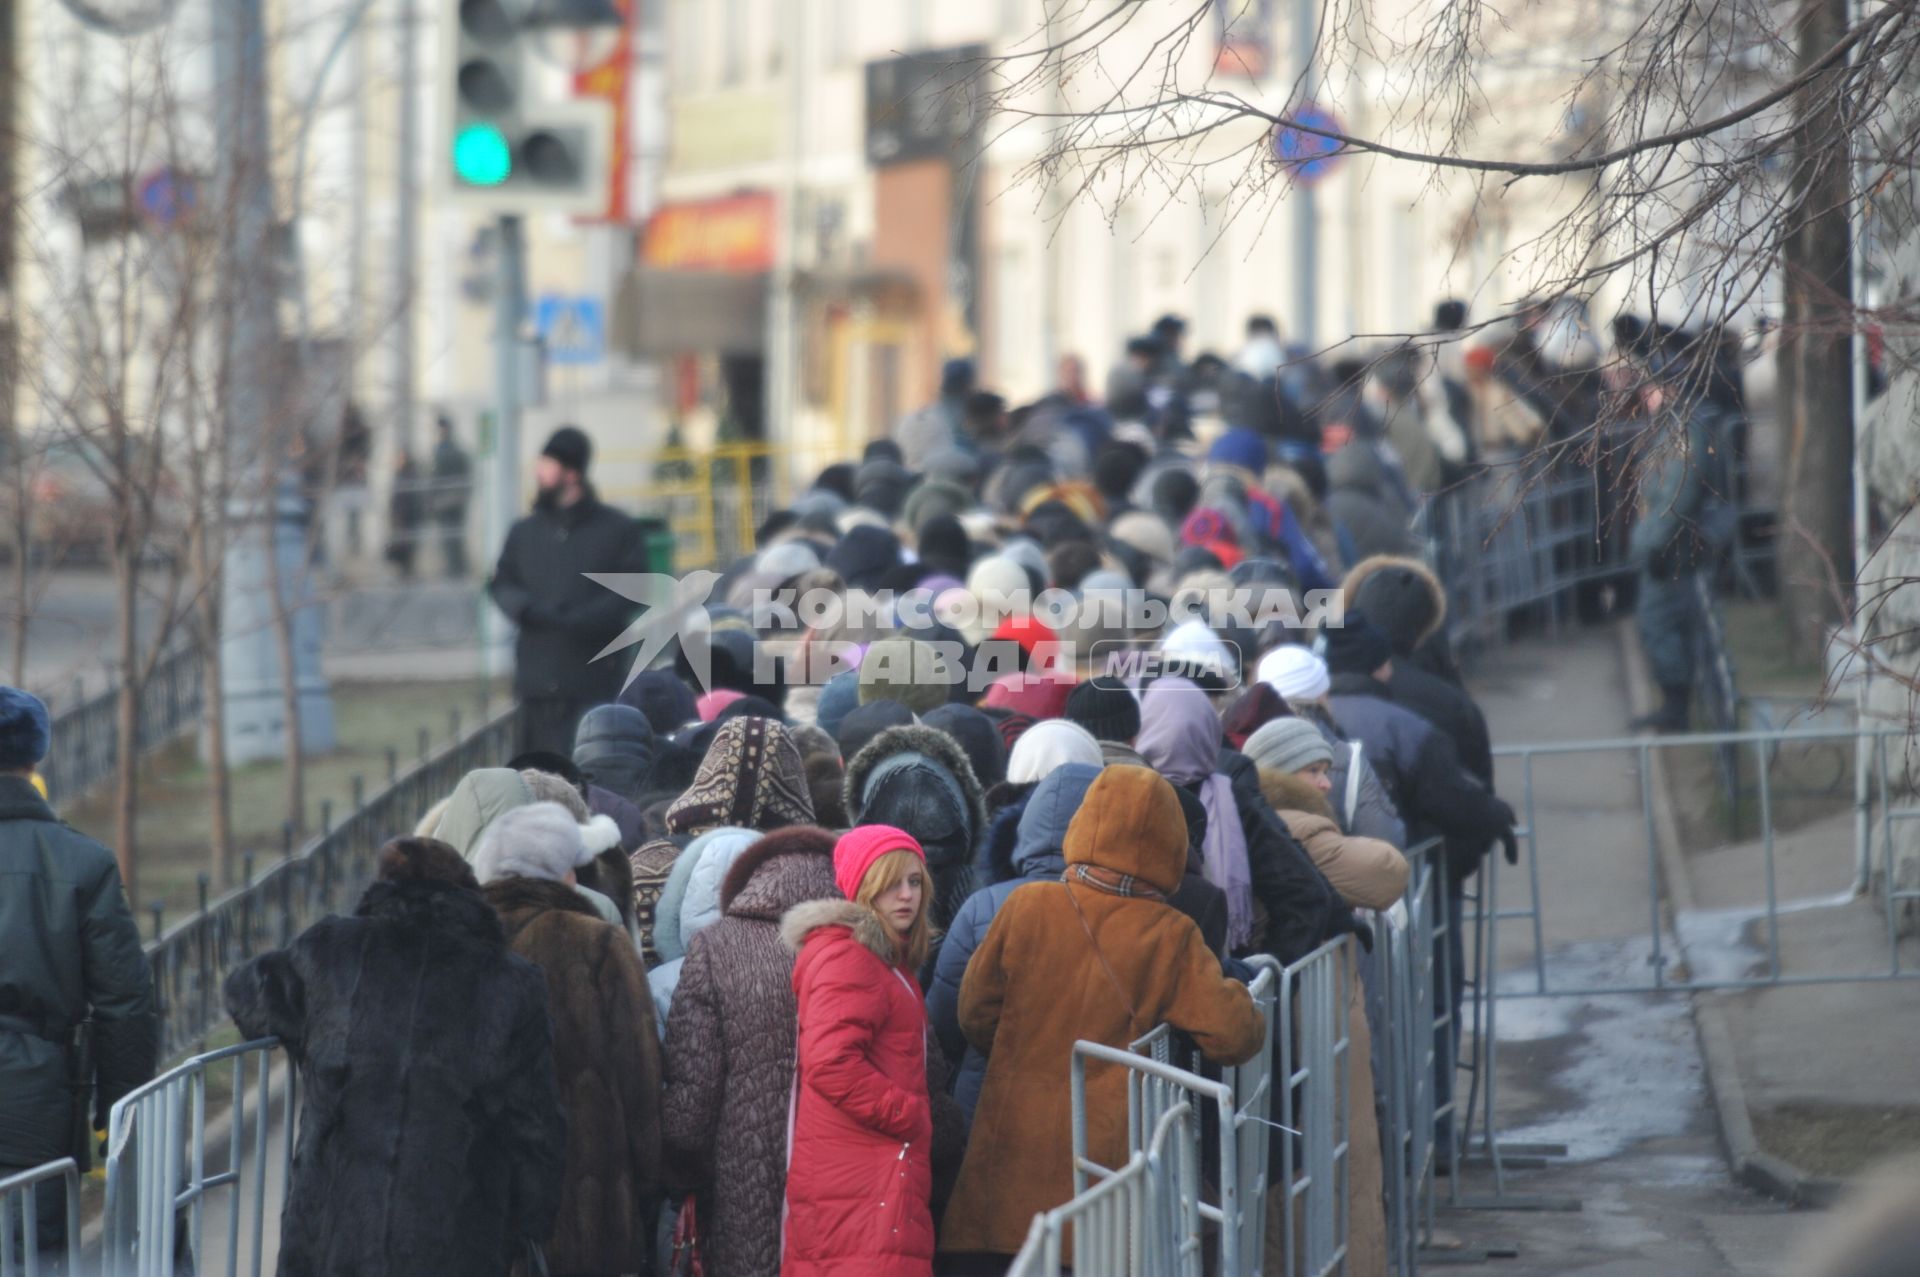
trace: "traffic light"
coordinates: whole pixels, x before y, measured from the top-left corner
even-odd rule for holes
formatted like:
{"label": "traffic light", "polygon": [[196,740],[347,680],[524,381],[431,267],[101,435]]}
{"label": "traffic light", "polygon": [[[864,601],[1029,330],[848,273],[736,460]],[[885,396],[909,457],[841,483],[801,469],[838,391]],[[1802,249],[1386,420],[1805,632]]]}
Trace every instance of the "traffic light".
{"label": "traffic light", "polygon": [[[539,93],[542,68],[534,58],[535,42],[572,26],[589,24],[603,6],[546,0],[446,0],[453,11],[443,19],[442,72],[445,149],[441,172],[450,196],[497,213],[552,211],[595,215],[607,207],[612,113],[606,100],[547,97]],[[551,78],[564,79],[555,68]]]}

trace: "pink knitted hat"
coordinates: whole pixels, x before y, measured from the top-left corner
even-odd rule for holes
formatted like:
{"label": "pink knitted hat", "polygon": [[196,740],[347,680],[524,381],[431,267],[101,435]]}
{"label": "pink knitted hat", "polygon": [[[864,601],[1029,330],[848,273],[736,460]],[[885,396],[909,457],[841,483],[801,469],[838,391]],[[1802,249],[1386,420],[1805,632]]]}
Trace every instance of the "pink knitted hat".
{"label": "pink knitted hat", "polygon": [[847,900],[855,899],[866,873],[878,859],[891,852],[902,850],[910,851],[924,862],[924,851],[916,839],[906,831],[892,826],[874,824],[856,827],[841,837],[836,844],[832,855],[836,883]]}
{"label": "pink knitted hat", "polygon": [[696,712],[702,722],[711,723],[727,706],[743,697],[745,693],[729,689],[717,689],[696,699]]}

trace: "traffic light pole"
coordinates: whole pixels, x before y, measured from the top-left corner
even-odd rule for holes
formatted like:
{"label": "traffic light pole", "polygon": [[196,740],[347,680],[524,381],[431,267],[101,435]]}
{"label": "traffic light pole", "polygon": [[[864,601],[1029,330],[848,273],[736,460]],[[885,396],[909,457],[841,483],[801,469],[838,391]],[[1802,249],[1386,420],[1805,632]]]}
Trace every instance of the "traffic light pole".
{"label": "traffic light pole", "polygon": [[[521,329],[527,309],[523,218],[508,213],[497,218],[498,278],[495,294],[494,349],[495,398],[492,469],[493,507],[491,553],[497,556],[508,532],[521,513],[520,420],[524,397]],[[488,604],[482,604],[487,619],[493,626],[487,642],[486,661],[489,673],[496,676],[512,673],[512,627]]]}

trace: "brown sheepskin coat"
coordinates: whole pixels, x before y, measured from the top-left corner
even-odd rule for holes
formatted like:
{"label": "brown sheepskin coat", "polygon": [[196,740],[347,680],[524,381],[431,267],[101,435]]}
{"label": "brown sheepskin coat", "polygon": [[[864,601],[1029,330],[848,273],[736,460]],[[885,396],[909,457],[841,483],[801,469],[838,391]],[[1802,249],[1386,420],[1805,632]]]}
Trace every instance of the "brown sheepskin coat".
{"label": "brown sheepskin coat", "polygon": [[791,980],[794,956],[779,940],[779,922],[786,910],[806,901],[838,897],[831,860],[834,836],[821,828],[795,827],[769,834],[741,853],[722,884],[720,920],[693,936],[666,1025],[663,1131],[672,1177],[680,1187],[720,1185],[723,1191],[701,1194],[698,1206],[708,1277],[772,1277],[780,1268],[788,1109],[794,1069],[796,1010]]}
{"label": "brown sheepskin coat", "polygon": [[566,1162],[556,1231],[545,1249],[550,1272],[557,1274],[621,1274],[648,1270],[648,1225],[660,1162],[660,1053],[648,981],[628,934],[601,920],[580,894],[566,884],[511,876],[484,886],[484,895],[500,916],[511,950],[538,966],[546,978],[561,1099],[567,1114]]}
{"label": "brown sheepskin coat", "polygon": [[[1310,783],[1293,774],[1263,769],[1260,773],[1262,791],[1292,833],[1347,902],[1356,907],[1387,909],[1403,895],[1410,873],[1404,856],[1388,842],[1340,833],[1324,796]],[[1371,1065],[1371,1030],[1365,1015],[1364,990],[1349,945],[1347,980],[1349,995],[1349,1149],[1348,1172],[1349,1245],[1347,1271],[1354,1277],[1385,1277],[1388,1270],[1382,1153],[1374,1104],[1375,1089]]]}
{"label": "brown sheepskin coat", "polygon": [[1411,874],[1402,851],[1383,840],[1343,833],[1336,823],[1329,802],[1310,782],[1294,774],[1263,768],[1258,772],[1263,794],[1342,899],[1354,908],[1388,909],[1404,895]]}
{"label": "brown sheepskin coat", "polygon": [[[1072,1197],[1070,1082],[1072,1044],[1080,1038],[1122,1047],[1164,1021],[1190,1034],[1207,1057],[1223,1064],[1245,1061],[1260,1049],[1265,1026],[1245,987],[1227,977],[1191,919],[1152,897],[1120,895],[1078,882],[1034,882],[1009,895],[968,965],[960,993],[959,1018],[963,1033],[988,1062],[961,1176],[943,1220],[942,1251],[1017,1253],[1037,1212],[1061,1205]],[[1169,782],[1144,767],[1110,766],[1095,781],[1065,834],[1063,853],[1068,866],[1089,865],[1134,877],[1164,895],[1178,888],[1187,861],[1188,835],[1180,804]],[[1088,1072],[1089,1156],[1115,1168],[1126,1162],[1127,1110],[1124,1076],[1114,1069],[1095,1068]]]}

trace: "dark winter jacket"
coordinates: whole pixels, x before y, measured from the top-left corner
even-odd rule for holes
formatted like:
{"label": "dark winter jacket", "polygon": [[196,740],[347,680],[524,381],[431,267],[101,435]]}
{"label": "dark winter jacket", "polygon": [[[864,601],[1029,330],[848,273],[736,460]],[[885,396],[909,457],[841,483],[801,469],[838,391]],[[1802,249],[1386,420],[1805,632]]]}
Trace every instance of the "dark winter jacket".
{"label": "dark winter jacket", "polygon": [[1457,883],[1472,875],[1489,845],[1512,828],[1512,811],[1464,770],[1451,739],[1415,713],[1394,701],[1388,686],[1367,674],[1350,673],[1332,676],[1329,702],[1339,726],[1347,735],[1362,742],[1367,759],[1380,774],[1407,825],[1409,846],[1435,834],[1445,836],[1450,876]]}
{"label": "dark winter jacket", "polygon": [[328,916],[288,947],[254,959],[227,979],[225,1003],[244,1037],[279,1036],[301,1074],[303,1106],[281,1231],[281,1277],[406,1277],[425,1272],[504,1275],[527,1241],[545,1242],[555,1228],[567,1142],[567,1122],[558,1093],[545,983],[539,969],[508,951],[498,917],[476,891],[448,883],[411,881],[370,886],[353,917]]}
{"label": "dark winter jacket", "polygon": [[572,760],[594,785],[635,804],[646,791],[648,774],[656,751],[655,732],[645,714],[632,706],[616,703],[591,708],[582,718],[576,730]]}
{"label": "dark winter jacket", "polygon": [[650,990],[629,936],[606,922],[567,884],[515,876],[488,882],[482,893],[499,915],[511,950],[539,967],[545,977],[554,1029],[554,1058],[562,1102],[568,1117],[565,1171],[560,1181],[560,1210],[547,1255],[550,1272],[558,1274],[620,1274],[643,1270],[649,1261],[648,1228],[660,1164],[660,1053]]}
{"label": "dark winter jacket", "polygon": [[1085,764],[1067,763],[1050,772],[1035,788],[1018,820],[1018,832],[1011,864],[1018,876],[981,889],[970,896],[955,915],[942,940],[934,976],[928,988],[928,1015],[947,1058],[961,1060],[953,1097],[971,1121],[986,1070],[986,1057],[967,1044],[959,1023],[959,992],[969,962],[1003,903],[1019,886],[1032,881],[1057,881],[1066,868],[1063,849],[1067,830],[1085,795],[1103,769]]}
{"label": "dark winter jacket", "polygon": [[753,1277],[778,1272],[786,1169],[787,1120],[794,1065],[796,1012],[792,983],[793,954],[779,942],[779,921],[786,911],[805,901],[838,897],[831,861],[834,835],[804,825],[768,834],[742,853],[721,885],[721,919],[694,936],[683,964],[666,1030],[663,1128],[670,1176],[680,1187],[720,1189],[701,1193],[698,1207],[709,1277]]}
{"label": "dark winter jacket", "polygon": [[111,852],[61,822],[25,778],[0,775],[0,1166],[32,1167],[73,1153],[73,1094],[66,1052],[71,1029],[91,1015],[94,1023],[96,1099],[92,1125],[103,1126],[113,1103],[153,1076],[157,1051],[153,982]]}
{"label": "dark winter jacket", "polygon": [[514,691],[521,698],[597,703],[615,700],[627,669],[620,659],[593,660],[638,611],[634,603],[588,578],[585,573],[645,573],[648,564],[641,524],[588,493],[572,506],[559,509],[538,508],[517,522],[509,532],[488,589],[494,602],[517,628]]}
{"label": "dark winter jacket", "polygon": [[899,964],[896,939],[876,912],[841,898],[806,902],[789,911],[781,923],[782,942],[797,953],[793,976],[799,1027],[791,1131],[793,1155],[788,1171],[782,1271],[785,1277],[834,1277],[851,1272],[880,1277],[930,1277],[935,1244],[932,1202],[933,1100],[927,1084],[928,1032],[922,994],[911,972]]}
{"label": "dark winter jacket", "polygon": [[1335,453],[1326,466],[1331,487],[1323,505],[1327,514],[1346,534],[1356,554],[1362,557],[1377,555],[1402,555],[1417,552],[1419,545],[1408,527],[1412,512],[1372,443],[1357,438]]}
{"label": "dark winter jacket", "polygon": [[1356,920],[1302,846],[1295,840],[1261,793],[1257,768],[1249,757],[1236,751],[1222,748],[1218,769],[1228,777],[1245,835],[1254,897],[1266,912],[1267,922],[1262,949],[1288,964],[1298,960],[1329,940],[1358,930]]}
{"label": "dark winter jacket", "polygon": [[1361,608],[1388,637],[1395,655],[1387,685],[1393,699],[1447,734],[1454,744],[1463,767],[1489,788],[1493,782],[1490,736],[1483,714],[1456,678],[1428,666],[1433,656],[1443,655],[1447,600],[1443,585],[1426,564],[1413,558],[1379,555],[1355,564],[1341,584],[1349,607]]}
{"label": "dark winter jacket", "polygon": [[595,815],[606,815],[614,820],[620,831],[621,846],[627,853],[637,849],[644,842],[644,820],[639,807],[618,794],[590,783],[586,793],[586,801],[590,812]]}
{"label": "dark winter jacket", "polygon": [[973,853],[987,823],[983,792],[964,751],[947,733],[915,724],[887,728],[858,751],[848,763],[845,786],[846,811],[857,824],[890,824],[912,833],[924,849],[935,888],[931,917],[936,928],[944,928],[977,884]]}

